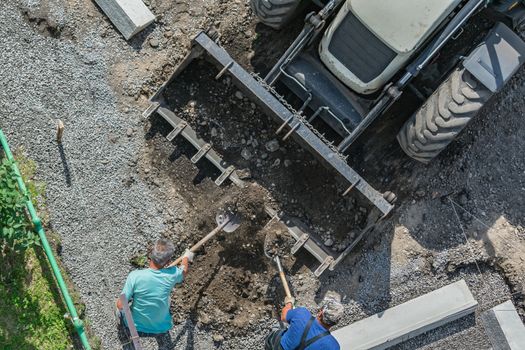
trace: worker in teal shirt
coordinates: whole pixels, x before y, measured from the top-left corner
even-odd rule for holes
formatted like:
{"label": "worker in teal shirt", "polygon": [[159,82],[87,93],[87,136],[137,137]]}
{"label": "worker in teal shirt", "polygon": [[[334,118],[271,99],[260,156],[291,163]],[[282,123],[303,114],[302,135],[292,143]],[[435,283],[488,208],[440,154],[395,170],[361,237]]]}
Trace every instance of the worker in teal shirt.
{"label": "worker in teal shirt", "polygon": [[[168,332],[173,326],[171,315],[169,311],[171,290],[178,284],[182,283],[184,278],[188,271],[189,262],[193,262],[194,254],[188,250],[185,253],[181,263],[181,267],[167,264],[172,260],[174,253],[174,247],[172,242],[165,239],[160,239],[154,244],[149,257],[149,268],[145,269],[132,271],[128,276],[122,291],[128,301],[132,301],[131,310],[132,315],[137,331],[149,334],[160,334]],[[122,307],[120,300],[117,300],[117,311],[120,319]]]}

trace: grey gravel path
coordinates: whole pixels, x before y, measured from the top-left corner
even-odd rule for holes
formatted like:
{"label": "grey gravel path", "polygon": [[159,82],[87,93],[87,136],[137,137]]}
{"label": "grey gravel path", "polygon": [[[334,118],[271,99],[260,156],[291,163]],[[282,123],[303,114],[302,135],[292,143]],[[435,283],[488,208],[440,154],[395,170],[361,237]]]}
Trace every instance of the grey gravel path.
{"label": "grey gravel path", "polygon": [[[117,110],[115,98],[106,80],[108,64],[101,41],[90,37],[77,45],[38,34],[24,22],[15,4],[3,2],[0,8],[0,79],[3,83],[0,92],[0,125],[9,138],[13,148],[23,146],[28,156],[38,163],[38,177],[46,182],[49,211],[51,215],[49,222],[62,238],[63,253],[61,257],[86,306],[86,313],[94,331],[103,341],[105,347],[112,350],[116,344],[111,307],[130,268],[128,258],[163,231],[163,222],[157,212],[158,203],[146,185],[137,176],[131,188],[126,187],[122,181],[128,177],[143,141],[138,114],[135,110],[127,115]],[[54,120],[59,117],[66,125],[62,151],[54,141]],[[131,137],[127,136],[127,128],[134,128],[135,134]]]}

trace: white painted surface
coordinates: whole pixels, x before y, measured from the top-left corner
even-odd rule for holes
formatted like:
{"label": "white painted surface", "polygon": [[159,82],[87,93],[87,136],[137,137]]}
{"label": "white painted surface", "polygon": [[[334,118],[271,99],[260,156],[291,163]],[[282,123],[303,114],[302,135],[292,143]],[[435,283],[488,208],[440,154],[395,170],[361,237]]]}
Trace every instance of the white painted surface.
{"label": "white painted surface", "polygon": [[394,50],[400,53],[407,53],[413,51],[451,12],[460,2],[460,0],[411,0],[395,1],[373,0],[349,0],[351,11],[379,38]]}
{"label": "white painted surface", "polygon": [[[411,0],[395,1],[373,0],[347,0],[340,9],[334,20],[324,34],[319,47],[319,53],[322,61],[334,75],[352,90],[362,94],[370,94],[379,90],[409,61],[413,54],[460,2],[460,0]],[[387,67],[375,78],[368,82],[363,82],[355,73],[351,71],[329,51],[329,45],[336,30],[350,11],[373,33],[384,43],[398,54]]]}
{"label": "white painted surface", "polygon": [[461,280],[429,293],[342,328],[331,333],[338,341],[343,350],[385,349],[414,337],[425,332],[462,317],[473,312],[477,306],[477,304],[464,280]]}

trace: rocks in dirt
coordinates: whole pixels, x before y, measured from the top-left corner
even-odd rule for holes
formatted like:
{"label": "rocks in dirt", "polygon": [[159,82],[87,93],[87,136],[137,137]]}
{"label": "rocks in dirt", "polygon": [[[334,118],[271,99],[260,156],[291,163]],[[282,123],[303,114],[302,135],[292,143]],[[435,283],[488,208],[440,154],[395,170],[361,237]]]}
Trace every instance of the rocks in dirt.
{"label": "rocks in dirt", "polygon": [[246,168],[242,169],[237,169],[236,172],[238,177],[242,180],[246,180],[252,178],[252,174],[250,169],[249,168]]}
{"label": "rocks in dirt", "polygon": [[279,150],[280,146],[279,147],[279,143],[277,140],[273,139],[274,140],[268,141],[265,145],[265,149],[269,152],[274,152],[278,150]]}
{"label": "rocks in dirt", "polygon": [[291,160],[287,159],[285,159],[283,163],[285,167],[287,167],[291,166],[292,162]]}
{"label": "rocks in dirt", "polygon": [[127,136],[130,137],[132,136],[134,132],[133,128],[127,128],[126,133]]}
{"label": "rocks in dirt", "polygon": [[467,205],[468,201],[468,196],[464,193],[463,193],[459,196],[459,200],[458,198],[460,204],[464,206]]}
{"label": "rocks in dirt", "polygon": [[426,194],[426,192],[424,190],[420,189],[419,191],[418,189],[415,193],[415,196],[418,198],[423,198]]}
{"label": "rocks in dirt", "polygon": [[243,148],[241,152],[241,157],[245,159],[245,160],[249,160],[251,159],[253,155],[251,151],[247,148]]}
{"label": "rocks in dirt", "polygon": [[328,247],[331,247],[334,243],[333,239],[329,238],[324,241],[324,245]]}
{"label": "rocks in dirt", "polygon": [[153,48],[158,48],[160,44],[159,40],[155,38],[151,38],[149,41],[150,46]]}
{"label": "rocks in dirt", "polygon": [[241,91],[236,91],[235,94],[234,94],[237,99],[242,100],[244,96],[243,95]]}
{"label": "rocks in dirt", "polygon": [[213,334],[213,336],[212,337],[214,342],[218,343],[223,342],[225,338],[223,338],[225,337],[219,334]]}

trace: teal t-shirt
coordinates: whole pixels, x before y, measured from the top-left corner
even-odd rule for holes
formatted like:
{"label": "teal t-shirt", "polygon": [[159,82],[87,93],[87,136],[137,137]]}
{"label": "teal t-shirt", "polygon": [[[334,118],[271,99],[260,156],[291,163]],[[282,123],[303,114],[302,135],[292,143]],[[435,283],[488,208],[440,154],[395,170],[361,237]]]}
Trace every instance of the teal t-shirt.
{"label": "teal t-shirt", "polygon": [[176,266],[158,270],[149,269],[135,270],[130,273],[127,278],[122,292],[128,300],[133,299],[132,308],[132,314],[137,330],[141,332],[158,334],[168,332],[173,326],[172,319],[169,310],[171,292],[175,285],[181,283],[184,278],[182,269]]}

